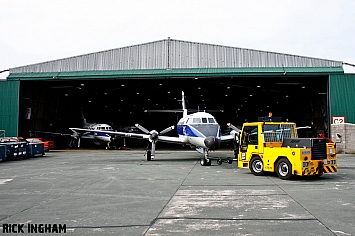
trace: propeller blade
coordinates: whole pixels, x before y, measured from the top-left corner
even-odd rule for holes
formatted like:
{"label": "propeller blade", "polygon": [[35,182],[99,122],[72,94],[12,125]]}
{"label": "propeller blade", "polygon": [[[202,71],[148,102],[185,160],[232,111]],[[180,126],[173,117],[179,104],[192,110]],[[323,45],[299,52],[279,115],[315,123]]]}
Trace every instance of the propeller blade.
{"label": "propeller blade", "polygon": [[68,146],[71,148],[74,148],[75,147],[75,143],[76,139],[72,137],[69,142]]}
{"label": "propeller blade", "polygon": [[81,138],[79,136],[78,141],[78,148],[80,148],[80,144]]}
{"label": "propeller blade", "polygon": [[163,130],[159,133],[161,135],[170,131],[174,129],[175,127],[176,126],[171,126]]}
{"label": "propeller blade", "polygon": [[151,153],[151,159],[153,160],[155,156],[155,152],[156,144],[155,142],[152,142]]}
{"label": "propeller blade", "polygon": [[73,131],[73,135],[72,133],[71,137],[76,138],[79,136],[78,132],[74,130],[71,131]]}
{"label": "propeller blade", "polygon": [[227,123],[227,127],[228,126],[231,128],[235,131],[239,133],[242,131],[230,123]]}
{"label": "propeller blade", "polygon": [[174,113],[179,113],[184,111],[181,110],[177,110],[171,109],[173,110],[144,110],[144,112],[149,112],[147,113],[152,112],[164,112],[169,113],[167,112]]}
{"label": "propeller blade", "polygon": [[142,126],[138,124],[135,124],[136,127],[145,133],[148,134],[150,133],[149,130],[148,130]]}

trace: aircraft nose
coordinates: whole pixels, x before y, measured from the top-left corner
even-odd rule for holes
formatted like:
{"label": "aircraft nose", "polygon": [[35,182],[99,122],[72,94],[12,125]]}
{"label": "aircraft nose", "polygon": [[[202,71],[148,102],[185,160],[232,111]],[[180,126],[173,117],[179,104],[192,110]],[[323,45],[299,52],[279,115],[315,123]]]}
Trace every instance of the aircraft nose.
{"label": "aircraft nose", "polygon": [[208,149],[209,148],[211,150],[215,150],[219,147],[220,141],[220,140],[213,136],[208,136],[210,137],[206,137],[204,141],[204,143]]}

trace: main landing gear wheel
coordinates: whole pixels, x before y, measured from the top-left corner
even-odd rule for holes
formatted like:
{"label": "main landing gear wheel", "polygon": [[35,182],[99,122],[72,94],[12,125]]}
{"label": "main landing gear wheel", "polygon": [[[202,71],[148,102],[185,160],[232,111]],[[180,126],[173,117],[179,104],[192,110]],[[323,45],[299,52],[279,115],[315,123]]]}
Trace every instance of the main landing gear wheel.
{"label": "main landing gear wheel", "polygon": [[200,161],[201,166],[211,166],[211,159],[209,157],[209,151],[207,149],[203,149],[204,154]]}
{"label": "main landing gear wheel", "polygon": [[201,158],[200,162],[201,166],[211,166],[211,160],[209,159]]}
{"label": "main landing gear wheel", "polygon": [[283,158],[278,161],[276,166],[277,170],[277,174],[280,179],[287,180],[291,178],[292,176],[292,166],[288,159],[287,158]]}
{"label": "main landing gear wheel", "polygon": [[146,154],[147,156],[147,161],[151,161],[151,152],[149,149]]}
{"label": "main landing gear wheel", "polygon": [[257,176],[265,175],[264,174],[265,172],[263,170],[263,163],[260,157],[258,156],[252,158],[249,164],[249,168],[252,173]]}
{"label": "main landing gear wheel", "polygon": [[224,162],[220,159],[217,159],[217,164],[220,165]]}

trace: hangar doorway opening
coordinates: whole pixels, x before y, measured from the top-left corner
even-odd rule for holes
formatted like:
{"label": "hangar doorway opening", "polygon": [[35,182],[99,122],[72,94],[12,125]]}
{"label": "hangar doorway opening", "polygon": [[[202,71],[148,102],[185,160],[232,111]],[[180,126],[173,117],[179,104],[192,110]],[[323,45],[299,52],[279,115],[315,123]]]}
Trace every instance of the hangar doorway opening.
{"label": "hangar doorway opening", "polygon": [[[269,76],[207,77],[171,77],[115,79],[51,80],[37,81],[21,81],[20,90],[20,110],[19,125],[20,135],[32,130],[38,130],[52,132],[70,133],[69,127],[81,127],[81,109],[83,109],[85,118],[88,122],[113,124],[115,126],[131,126],[138,122],[148,129],[161,130],[176,123],[183,114],[178,112],[162,113],[148,112],[152,110],[166,110],[181,109],[181,92],[184,91],[186,97],[188,109],[199,110],[205,110],[215,116],[223,129],[227,128],[226,123],[230,122],[237,126],[241,126],[246,121],[256,121],[257,117],[268,116],[269,112],[285,120],[296,122],[299,127],[312,125],[311,129],[300,130],[300,136],[313,137],[323,133],[329,137],[329,113],[329,75],[323,76],[287,76],[273,77]],[[24,116],[30,107],[31,117]]]}

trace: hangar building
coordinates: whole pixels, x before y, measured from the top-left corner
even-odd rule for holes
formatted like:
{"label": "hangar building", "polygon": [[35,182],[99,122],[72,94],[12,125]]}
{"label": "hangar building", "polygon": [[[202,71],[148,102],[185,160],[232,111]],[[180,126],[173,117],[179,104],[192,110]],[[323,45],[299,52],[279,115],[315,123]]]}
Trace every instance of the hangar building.
{"label": "hangar building", "polygon": [[223,128],[228,121],[239,126],[246,120],[254,121],[261,116],[267,116],[271,111],[273,115],[296,122],[298,126],[312,126],[311,135],[322,133],[329,136],[333,116],[345,117],[347,123],[355,123],[355,74],[344,74],[343,62],[316,58],[217,45],[168,39],[104,51],[9,69],[9,75],[5,81],[0,82],[0,130],[6,130],[6,136],[21,136],[30,130],[37,130],[69,133],[69,127],[81,127],[81,108],[88,122],[105,123],[121,126],[139,123],[149,129],[159,130],[175,124],[182,113],[154,113],[149,110],[180,109],[181,92],[185,91],[188,109],[211,111]]}

